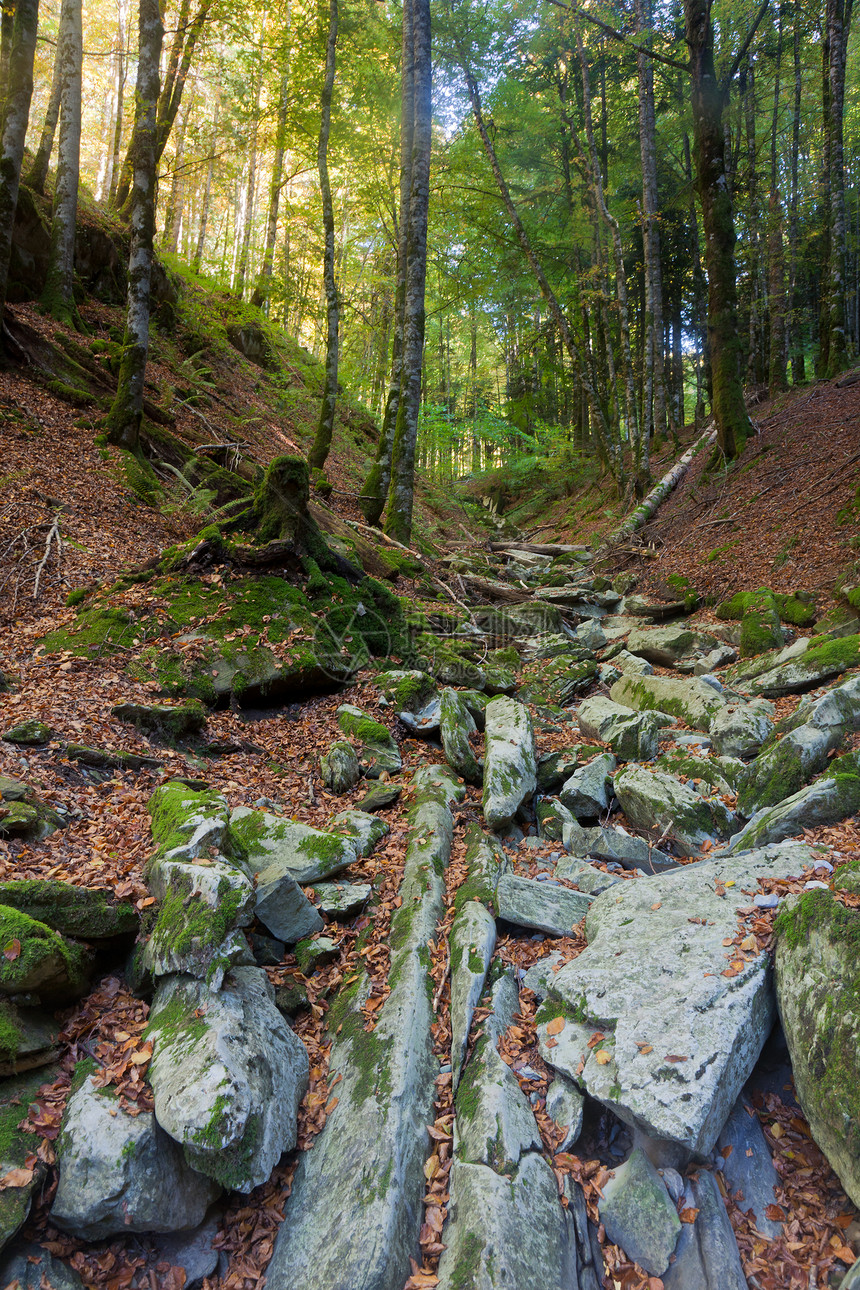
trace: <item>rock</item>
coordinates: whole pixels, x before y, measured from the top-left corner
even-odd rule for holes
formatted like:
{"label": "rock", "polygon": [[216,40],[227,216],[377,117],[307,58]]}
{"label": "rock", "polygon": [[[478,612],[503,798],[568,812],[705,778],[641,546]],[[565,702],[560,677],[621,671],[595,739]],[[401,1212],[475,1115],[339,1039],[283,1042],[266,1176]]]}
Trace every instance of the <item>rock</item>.
{"label": "rock", "polygon": [[146,1036],[154,1046],[149,1072],[158,1124],[182,1146],[190,1166],[230,1189],[246,1193],[268,1179],[280,1156],[295,1145],[297,1110],[308,1084],[309,1060],[303,1044],[289,1028],[274,1005],[274,992],[264,971],[240,966],[227,975],[219,992],[212,991],[201,981],[179,975],[161,982],[153,1000]]}
{"label": "rock", "polygon": [[593,620],[587,620],[579,625],[576,631],[577,639],[588,649],[592,651],[598,651],[607,644],[607,638],[599,623]]}
{"label": "rock", "polygon": [[645,659],[633,654],[629,650],[625,649],[613,656],[612,664],[624,674],[641,675],[654,675],[653,665]]}
{"label": "rock", "polygon": [[21,721],[9,728],[0,736],[4,741],[23,746],[39,746],[49,742],[53,733],[50,727],[40,720],[34,718]]}
{"label": "rock", "polygon": [[508,697],[498,697],[489,703],[486,710],[486,748],[483,795],[483,808],[486,821],[490,828],[499,829],[511,824],[517,812],[536,790],[536,761],[534,735],[530,714],[524,705]]}
{"label": "rock", "polygon": [[396,804],[403,791],[401,785],[380,783],[378,786],[374,786],[357,804],[358,809],[370,813],[386,809]]}
{"label": "rock", "polygon": [[12,880],[0,883],[0,904],[16,909],[66,936],[89,940],[102,940],[135,934],[139,925],[139,915],[133,904],[126,902],[115,902],[107,892],[94,890],[55,880]]}
{"label": "rock", "polygon": [[92,768],[108,770],[116,769],[124,770],[159,769],[162,764],[160,759],[122,750],[100,749],[78,744],[70,744],[66,747],[65,754],[67,759]]}
{"label": "rock", "polygon": [[335,795],[341,795],[347,792],[357,784],[361,776],[361,770],[354,748],[346,741],[337,741],[320,760],[321,775],[324,786]]}
{"label": "rock", "polygon": [[707,751],[701,754],[694,744],[693,751],[688,752],[682,747],[664,752],[657,763],[656,769],[667,772],[677,777],[683,777],[694,786],[701,796],[713,790],[726,796],[734,796],[740,788],[747,773],[747,765],[738,759],[708,755]]}
{"label": "rock", "polygon": [[835,639],[829,638],[819,643],[808,642],[808,647],[797,657],[771,668],[751,681],[752,692],[772,698],[791,693],[804,692],[814,688],[829,679],[840,675],[860,662],[860,636],[854,635]]}
{"label": "rock", "polygon": [[289,946],[321,930],[324,924],[318,910],[308,899],[297,882],[289,873],[270,869],[259,874],[255,892],[256,896],[255,913],[260,922],[276,937]]}
{"label": "rock", "polygon": [[458,912],[468,900],[476,900],[494,909],[497,886],[501,876],[511,870],[511,863],[503,847],[495,837],[484,834],[477,823],[473,822],[466,827],[465,838],[466,846],[465,859],[467,878],[458,889],[455,898],[455,908]]}
{"label": "rock", "polygon": [[536,813],[540,836],[550,841],[562,841],[564,824],[575,823],[575,818],[571,812],[558,801],[550,799],[542,799],[537,802]]}
{"label": "rock", "polygon": [[474,1010],[483,992],[490,961],[496,945],[496,924],[492,914],[477,899],[464,902],[456,915],[449,935],[451,974],[451,1064],[455,1089],[458,1083],[465,1055]]}
{"label": "rock", "polygon": [[674,1261],[663,1276],[664,1290],[748,1290],[734,1232],[718,1185],[712,1173],[700,1169],[694,1179],[689,1182],[683,1206],[699,1209],[694,1224],[683,1224],[676,1249]]}
{"label": "rock", "polygon": [[175,1231],[197,1226],[222,1189],[218,1184],[189,1168],[178,1145],[160,1129],[152,1112],[133,1116],[119,1106],[114,1091],[97,1089],[91,1077],[85,1077],[70,1099],[64,1112],[59,1143],[59,1183],[50,1215],[59,1228],[89,1242],[128,1232]]}
{"label": "rock", "polygon": [[470,783],[481,783],[483,776],[483,764],[475,755],[471,741],[477,730],[475,722],[468,708],[456,690],[446,688],[441,692],[440,707],[440,731],[442,744],[447,761],[455,772]]}
{"label": "rock", "polygon": [[18,1128],[24,1116],[24,1108],[37,1094],[42,1083],[59,1074],[59,1068],[55,1067],[50,1071],[39,1069],[4,1080],[0,1089],[0,1176],[5,1176],[14,1169],[22,1170],[18,1186],[8,1186],[0,1191],[0,1248],[5,1247],[28,1218],[33,1194],[43,1185],[47,1172],[46,1167],[41,1161],[28,1165],[28,1158],[33,1154],[34,1136]]}
{"label": "rock", "polygon": [[744,612],[741,621],[740,658],[749,658],[780,647],[785,641],[775,598],[768,589],[762,588],[755,592],[747,594]]}
{"label": "rock", "polygon": [[660,676],[625,676],[611,686],[610,695],[613,701],[640,710],[657,710],[678,718],[694,729],[708,731],[715,716],[725,705],[726,699],[699,678],[680,679]]}
{"label": "rock", "polygon": [[518,926],[541,931],[553,936],[569,936],[586,913],[591,903],[591,898],[571,890],[511,874],[500,877],[496,893],[496,904],[499,917]]}
{"label": "rock", "polygon": [[719,668],[736,661],[738,657],[738,651],[730,645],[725,644],[716,647],[703,657],[696,661],[693,667],[693,674],[697,676],[714,672]]}
{"label": "rock", "polygon": [[752,1215],[757,1231],[771,1241],[783,1235],[783,1223],[768,1217],[767,1208],[777,1202],[776,1190],[781,1184],[758,1117],[746,1099],[741,1095],[736,1102],[717,1142],[717,1160],[730,1193],[736,1196],[738,1206],[743,1213]]}
{"label": "rock", "polygon": [[606,827],[596,827],[587,830],[582,854],[604,861],[618,861],[626,870],[640,869],[648,874],[666,871],[677,867],[677,862],[643,838],[630,835],[618,828]]}
{"label": "rock", "polygon": [[421,713],[438,699],[438,689],[433,678],[423,671],[417,670],[390,670],[377,674],[374,680],[386,702],[403,718],[404,713],[411,716]]}
{"label": "rock", "polygon": [[0,1002],[0,1076],[9,1076],[48,1065],[56,1060],[59,1054],[58,1040],[61,1027],[48,1011],[29,1006],[20,1008],[10,1001],[5,999]]}
{"label": "rock", "polygon": [[755,757],[774,729],[773,723],[767,715],[746,705],[729,704],[714,716],[709,731],[713,747],[718,753],[744,759]]}
{"label": "rock", "polygon": [[362,910],[370,897],[373,889],[371,884],[329,883],[321,883],[314,886],[317,907],[323,914],[338,920],[346,919]]}
{"label": "rock", "polygon": [[774,923],[776,943],[775,969],[778,1006],[791,1059],[797,1097],[814,1137],[855,1205],[860,1197],[860,1066],[858,1062],[860,1017],[853,1003],[860,981],[860,960],[856,951],[860,934],[860,912],[843,906],[829,891],[817,889],[786,899]]}
{"label": "rock", "polygon": [[311,975],[317,968],[325,966],[336,958],[339,953],[339,947],[336,941],[328,937],[321,936],[300,942],[295,948],[296,959],[300,970],[306,977]]}
{"label": "rock", "polygon": [[258,967],[278,966],[282,963],[286,952],[286,946],[285,942],[276,938],[255,932],[247,933],[247,938],[254,961]]}
{"label": "rock", "polygon": [[660,621],[667,618],[676,617],[686,612],[691,612],[686,600],[659,602],[643,596],[633,595],[627,595],[623,602],[623,612],[641,618],[646,618],[652,621]]}
{"label": "rock", "polygon": [[537,1154],[529,1153],[507,1179],[488,1167],[455,1161],[451,1173],[451,1200],[443,1235],[446,1248],[439,1263],[439,1290],[496,1290],[503,1285],[523,1290],[559,1290],[577,1285],[577,1261],[571,1221],[561,1206],[552,1170]]}
{"label": "rock", "polygon": [[607,810],[613,783],[612,776],[617,764],[615,757],[607,753],[595,757],[584,766],[580,767],[565,783],[560,792],[560,801],[579,819],[590,819],[598,816]]}
{"label": "rock", "polygon": [[179,705],[149,705],[130,703],[115,705],[111,710],[112,715],[123,721],[134,725],[144,731],[168,739],[181,739],[200,732],[206,723],[207,715],[206,710],[200,702],[193,700]]}
{"label": "rock", "polygon": [[682,1225],[662,1180],[644,1151],[638,1147],[623,1165],[613,1171],[613,1175],[603,1187],[603,1197],[598,1204],[601,1221],[610,1240],[622,1248],[630,1260],[636,1262],[649,1274],[660,1277],[668,1268]]}
{"label": "rock", "polygon": [[745,828],[731,838],[730,849],[737,852],[779,841],[800,833],[804,829],[836,823],[856,813],[860,807],[860,754],[845,754],[831,762],[825,775],[773,806],[756,812]]}
{"label": "rock", "polygon": [[330,878],[354,863],[359,853],[354,839],[314,829],[287,818],[239,806],[230,814],[230,831],[247,854],[249,867],[258,874],[258,882],[274,880],[278,874],[289,873],[300,886]]}
{"label": "rock", "polygon": [[398,773],[402,765],[401,756],[394,740],[386,727],[369,717],[358,708],[351,705],[341,705],[338,709],[338,725],[343,732],[356,738],[360,745],[360,760],[365,774],[370,778],[378,778],[384,773]]}
{"label": "rock", "polygon": [[161,1235],[153,1241],[154,1249],[150,1262],[156,1264],[166,1262],[173,1268],[181,1268],[185,1273],[184,1290],[191,1290],[205,1278],[212,1275],[218,1265],[220,1252],[214,1243],[220,1231],[220,1216],[217,1211],[192,1230],[178,1233]]}
{"label": "rock", "polygon": [[609,887],[623,880],[619,876],[605,872],[589,862],[574,857],[570,859],[563,859],[556,864],[555,873],[557,877],[574,883],[580,891],[591,897],[598,895]]}
{"label": "rock", "polygon": [[[793,877],[812,861],[811,851],[800,843],[716,861],[704,861],[641,881],[622,883],[594,899],[586,919],[587,948],[575,959],[547,977],[548,998],[537,1015],[540,1054],[626,1122],[654,1138],[668,1140],[699,1156],[709,1154],[773,1024],[775,1010],[767,954],[750,957],[734,977],[723,976],[728,961],[723,939],[737,935],[738,909],[747,905],[760,877]],[[560,1015],[565,1019],[554,1048],[546,1047],[548,1022]],[[596,1029],[606,1035],[600,1046],[588,1047]]]}
{"label": "rock", "polygon": [[665,667],[674,667],[679,660],[691,654],[696,648],[697,636],[683,624],[677,626],[634,630],[628,635],[627,646],[628,653],[644,658],[650,663]]}
{"label": "rock", "polygon": [[[302,1151],[267,1275],[267,1290],[330,1290],[334,1285],[400,1290],[410,1273],[409,1258],[418,1254],[429,1140],[425,1125],[431,1124],[438,1062],[433,1051],[431,998],[427,988],[427,946],[444,911],[444,870],[450,856],[453,822],[449,804],[465,793],[443,767],[430,767],[415,774],[416,800],[411,812],[400,908],[394,912],[391,928],[390,992],[376,1014],[375,1030],[367,1032],[362,1008],[370,992],[370,978],[362,965],[355,981],[343,989],[329,1012],[330,1079],[339,1074],[338,1099],[310,1153]],[[339,1180],[338,1204],[332,1204],[332,1178]],[[357,1232],[373,1233],[372,1240],[356,1240]]]}
{"label": "rock", "polygon": [[53,1290],[84,1290],[82,1281],[73,1269],[38,1245],[26,1244],[18,1250],[10,1252],[0,1264],[0,1277],[6,1290],[45,1290],[46,1286]]}
{"label": "rock", "polygon": [[836,605],[815,623],[815,635],[820,636],[840,637],[860,633],[860,616],[856,610],[844,605]]}
{"label": "rock", "polygon": [[65,822],[59,815],[48,808],[37,806],[34,802],[13,801],[0,806],[0,838],[17,837],[33,841],[41,840],[63,826]]}
{"label": "rock", "polygon": [[659,832],[661,839],[665,837],[674,843],[681,855],[698,856],[704,843],[729,838],[735,827],[735,817],[718,797],[704,798],[670,774],[633,765],[620,770],[614,780],[615,795],[629,822],[635,827]]}
{"label": "rock", "polygon": [[564,1135],[556,1150],[563,1152],[569,1151],[577,1141],[581,1132],[583,1119],[584,1097],[575,1084],[561,1073],[556,1073],[547,1090],[545,1108],[547,1114],[559,1128],[564,1130]]}
{"label": "rock", "polygon": [[578,762],[578,753],[575,748],[562,751],[545,754],[538,759],[537,766],[537,789],[539,793],[550,794],[560,787],[576,769]]}
{"label": "rock", "polygon": [[0,995],[34,994],[46,1003],[58,1004],[81,996],[88,987],[94,964],[94,956],[87,946],[66,940],[51,928],[21,912],[6,906],[0,906]]}
{"label": "rock", "polygon": [[358,857],[365,857],[373,851],[379,841],[391,831],[388,823],[374,815],[360,810],[347,810],[336,815],[331,822],[332,830],[352,839],[355,843]]}
{"label": "rock", "polygon": [[616,703],[602,696],[597,695],[583,700],[577,711],[577,720],[583,737],[608,744],[615,755],[623,761],[649,760],[657,754],[659,743],[659,735],[664,723],[662,715],[655,712],[637,712],[632,709]]}

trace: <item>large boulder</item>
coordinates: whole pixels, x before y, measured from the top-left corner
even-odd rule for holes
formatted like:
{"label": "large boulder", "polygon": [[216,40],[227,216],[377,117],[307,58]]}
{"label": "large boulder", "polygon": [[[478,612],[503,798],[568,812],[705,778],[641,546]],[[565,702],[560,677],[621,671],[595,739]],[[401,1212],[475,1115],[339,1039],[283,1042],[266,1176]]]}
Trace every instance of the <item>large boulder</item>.
{"label": "large boulder", "polygon": [[197,1226],[222,1189],[217,1183],[189,1167],[178,1144],[159,1127],[152,1112],[133,1116],[118,1104],[114,1090],[97,1088],[91,1076],[86,1074],[67,1104],[58,1141],[59,1182],[51,1213],[53,1223],[84,1241],[95,1241],[127,1232],[171,1232]]}
{"label": "large boulder", "polygon": [[808,847],[795,843],[718,861],[705,861],[648,879],[620,884],[594,899],[586,919],[587,948],[575,959],[546,977],[547,998],[537,1015],[541,1056],[625,1121],[654,1138],[667,1140],[700,1157],[709,1154],[774,1022],[775,1010],[768,954],[740,951],[731,943],[738,932],[739,909],[749,908],[759,878],[798,876],[814,859]]}
{"label": "large boulder", "polygon": [[684,623],[672,626],[634,630],[629,634],[627,642],[627,651],[631,654],[642,657],[652,664],[665,667],[674,667],[679,660],[693,653],[696,647],[697,637]]}
{"label": "large boulder", "polygon": [[603,1187],[603,1195],[599,1203],[599,1214],[608,1238],[623,1249],[630,1260],[639,1264],[647,1273],[659,1277],[667,1270],[682,1226],[675,1207],[657,1170],[641,1148],[636,1148],[625,1163],[613,1171],[613,1175]]}
{"label": "large boulder", "polygon": [[332,877],[355,862],[359,853],[355,840],[343,835],[321,831],[299,823],[292,819],[245,807],[237,807],[230,815],[230,828],[232,834],[247,856],[247,866],[256,876],[258,886],[286,873],[302,886]]}
{"label": "large boulder", "polygon": [[705,844],[730,837],[735,827],[735,817],[718,796],[703,797],[690,786],[682,783],[671,774],[634,765],[623,769],[616,774],[614,784],[615,795],[629,822],[637,828],[658,833],[673,843],[683,856],[697,856]]}
{"label": "large boulder", "polygon": [[860,986],[860,912],[842,905],[830,891],[817,888],[785,903],[775,922],[775,967],[778,1005],[790,1053],[797,1096],[812,1133],[855,1205],[860,1203],[860,1014],[857,1003]]}
{"label": "large boulder", "polygon": [[297,1110],[309,1082],[309,1063],[306,1049],[275,1008],[273,990],[263,970],[241,966],[230,973],[217,993],[195,978],[179,976],[164,979],[155,994],[146,1033],[154,1048],[148,1077],[154,1091],[156,1121],[183,1149],[190,1166],[230,1189],[246,1193],[267,1180],[281,1155],[295,1145]]}
{"label": "large boulder", "polygon": [[534,734],[531,718],[526,706],[510,698],[501,696],[491,700],[486,709],[486,746],[483,795],[483,808],[487,823],[491,829],[504,828],[512,822],[517,812],[536,791],[536,760]]}
{"label": "large boulder", "polygon": [[473,750],[472,742],[477,732],[477,726],[465,702],[457,691],[446,687],[440,695],[440,735],[446,758],[455,773],[471,783],[480,784],[483,776],[483,766]]}
{"label": "large boulder", "polygon": [[714,718],[727,701],[723,695],[699,678],[677,678],[658,676],[643,676],[625,675],[611,686],[610,695],[614,702],[639,710],[656,710],[678,718],[694,729],[708,731]]}
{"label": "large boulder", "polygon": [[860,810],[860,754],[851,753],[832,760],[825,775],[773,806],[756,812],[745,827],[731,838],[730,849],[736,852],[777,842],[800,833],[807,828],[836,823],[853,815]]}
{"label": "large boulder", "polygon": [[499,879],[496,894],[496,904],[499,917],[520,927],[544,932],[552,936],[569,936],[587,912],[591,901],[589,896],[562,887],[508,873]]}
{"label": "large boulder", "polygon": [[360,744],[360,762],[365,774],[370,778],[378,778],[384,773],[396,773],[400,771],[402,762],[399,750],[387,727],[375,721],[360,709],[352,705],[345,704],[338,707],[338,725],[344,733],[355,738]]}
{"label": "large boulder", "polygon": [[773,732],[774,724],[767,714],[748,705],[732,703],[718,711],[711,721],[709,733],[713,747],[718,754],[745,759],[754,757]]}
{"label": "large boulder", "polygon": [[577,719],[581,733],[587,739],[594,739],[609,745],[613,753],[623,761],[649,760],[657,754],[659,743],[659,735],[666,719],[661,714],[649,711],[639,712],[599,695],[586,698],[577,709]]}
{"label": "large boulder", "polygon": [[496,923],[492,915],[479,900],[467,900],[459,907],[449,936],[451,974],[451,1060],[454,1086],[456,1087],[466,1054],[469,1033],[475,1008],[483,991],[489,966],[496,944]]}
{"label": "large boulder", "polygon": [[756,677],[751,683],[752,692],[772,698],[792,693],[804,692],[860,664],[860,636],[853,635],[839,638],[812,638],[803,652],[791,661],[787,661]]}
{"label": "large boulder", "polygon": [[69,1001],[85,993],[92,975],[94,955],[84,944],[66,939],[44,924],[15,909],[0,905],[0,996],[34,995],[44,1003],[58,1004]]}
{"label": "large boulder", "polygon": [[607,809],[613,786],[612,776],[616,768],[616,758],[611,754],[607,753],[599,755],[575,771],[561,788],[559,795],[562,805],[578,819],[595,819]]}
{"label": "large boulder", "polygon": [[56,880],[44,879],[40,880],[11,880],[0,883],[0,905],[16,909],[45,924],[63,935],[90,941],[108,940],[114,937],[135,935],[139,925],[139,914],[132,903],[115,901],[109,892],[87,888]]}

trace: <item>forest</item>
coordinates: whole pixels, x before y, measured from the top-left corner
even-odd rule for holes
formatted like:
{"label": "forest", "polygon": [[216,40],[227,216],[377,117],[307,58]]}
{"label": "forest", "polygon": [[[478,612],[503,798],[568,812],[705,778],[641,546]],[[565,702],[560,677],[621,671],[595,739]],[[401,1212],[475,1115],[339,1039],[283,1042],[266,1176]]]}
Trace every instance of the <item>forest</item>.
{"label": "forest", "polygon": [[0,1290],[860,1290],[860,65],[852,0],[247,0],[0,0]]}

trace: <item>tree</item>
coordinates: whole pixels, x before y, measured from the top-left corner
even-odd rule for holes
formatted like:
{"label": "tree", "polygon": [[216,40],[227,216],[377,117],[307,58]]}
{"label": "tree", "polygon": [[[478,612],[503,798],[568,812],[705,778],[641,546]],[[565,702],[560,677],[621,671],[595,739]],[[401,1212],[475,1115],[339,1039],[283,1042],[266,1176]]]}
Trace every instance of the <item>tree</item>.
{"label": "tree", "polygon": [[[663,315],[663,290],[660,255],[653,61],[646,49],[637,49],[637,65],[639,84],[639,126],[642,179],[642,230],[645,286],[644,347],[644,384],[642,440],[647,474],[647,449],[650,436],[664,434],[667,415],[664,374]],[[639,39],[649,40],[652,27],[652,0],[636,0],[636,28]]]}
{"label": "tree", "polygon": [[287,118],[290,94],[291,24],[291,2],[287,1],[282,51],[283,67],[279,89],[274,155],[270,181],[265,246],[260,274],[251,301],[257,308],[267,305],[273,271],[281,192],[283,181],[287,131]]}
{"label": "tree", "polygon": [[17,0],[12,31],[9,37],[9,54],[0,148],[0,335],[2,335],[2,315],[6,299],[15,215],[17,207],[21,169],[33,87],[33,70],[38,21],[38,0]]}
{"label": "tree", "polygon": [[63,0],[58,43],[61,87],[61,111],[56,178],[54,196],[49,266],[42,301],[45,308],[55,319],[68,323],[74,321],[74,258],[80,162],[81,117],[82,33],[82,13],[81,0]]}
{"label": "tree", "polygon": [[315,438],[308,457],[309,467],[323,469],[330,450],[338,388],[339,329],[340,306],[335,271],[335,229],[331,187],[328,169],[328,148],[331,119],[331,109],[336,67],[336,52],[338,29],[338,0],[330,0],[325,72],[321,103],[321,118],[318,149],[318,165],[323,208],[324,248],[324,268],[323,272],[326,302],[326,347],[325,378],[320,415]]}
{"label": "tree", "polygon": [[62,85],[62,64],[63,40],[58,39],[54,57],[51,88],[39,143],[31,166],[25,178],[25,184],[39,194],[44,192],[60,109]]}
{"label": "tree", "polygon": [[159,63],[164,32],[158,0],[139,0],[139,44],[135,119],[133,133],[132,184],[130,192],[131,241],[128,271],[126,322],[117,393],[107,419],[109,442],[137,452],[143,409],[143,392],[149,345],[150,289],[155,220],[156,154],[156,114],[159,91]]}
{"label": "tree", "polygon": [[823,120],[825,145],[823,172],[827,260],[822,301],[818,371],[824,377],[834,376],[846,366],[848,355],[846,328],[846,231],[844,157],[844,105],[846,64],[853,0],[826,0],[823,51]]}

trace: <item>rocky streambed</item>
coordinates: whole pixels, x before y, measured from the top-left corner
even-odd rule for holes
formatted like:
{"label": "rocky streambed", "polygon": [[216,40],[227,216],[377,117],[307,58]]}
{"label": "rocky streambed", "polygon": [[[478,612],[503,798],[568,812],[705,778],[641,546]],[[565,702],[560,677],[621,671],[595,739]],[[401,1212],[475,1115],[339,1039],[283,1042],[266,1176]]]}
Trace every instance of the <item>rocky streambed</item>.
{"label": "rocky streambed", "polygon": [[[806,599],[782,604],[767,593],[726,607],[717,621],[693,615],[690,597],[666,605],[591,576],[573,557],[551,583],[524,552],[516,575],[537,591],[524,605],[460,609],[424,627],[445,637],[439,653],[365,674],[364,701],[338,707],[339,738],[320,748],[319,780],[336,806],[324,828],[309,826],[274,798],[239,803],[201,778],[162,778],[149,803],[151,834],[143,908],[54,881],[0,884],[4,1161],[0,1226],[8,1284],[82,1285],[58,1243],[20,1245],[31,1203],[54,1230],[90,1243],[142,1234],[160,1243],[163,1285],[242,1285],[217,1247],[225,1196],[256,1196],[281,1178],[264,1270],[269,1290],[371,1290],[639,1286],[683,1289],[854,1284],[850,1202],[860,1203],[855,975],[860,893],[855,860],[800,836],[860,812],[860,638],[846,619],[822,621],[811,638],[792,631],[814,613]],[[128,999],[127,1060],[113,1070],[88,1056],[83,1033],[55,1144],[39,1156],[38,1116],[17,1127],[60,1052],[56,1011],[108,981]],[[786,1193],[786,1162],[774,1147],[788,1130],[823,1152],[839,1179],[821,1201],[824,1241],[799,1282],[795,1254],[808,1247]],[[34,841],[65,821],[24,782],[4,779],[0,833]],[[205,736],[206,709],[188,702],[114,714],[172,740]],[[64,759],[99,774],[123,755],[69,744]],[[3,739],[36,747],[46,734],[24,718]],[[300,1018],[310,1011],[324,1027],[322,1049],[309,1051]],[[321,994],[313,984],[340,954],[339,990]],[[393,843],[391,809],[399,797],[409,812]],[[403,771],[408,741],[420,741],[421,767]],[[312,1101],[319,1111],[313,1134],[301,1121]]]}

